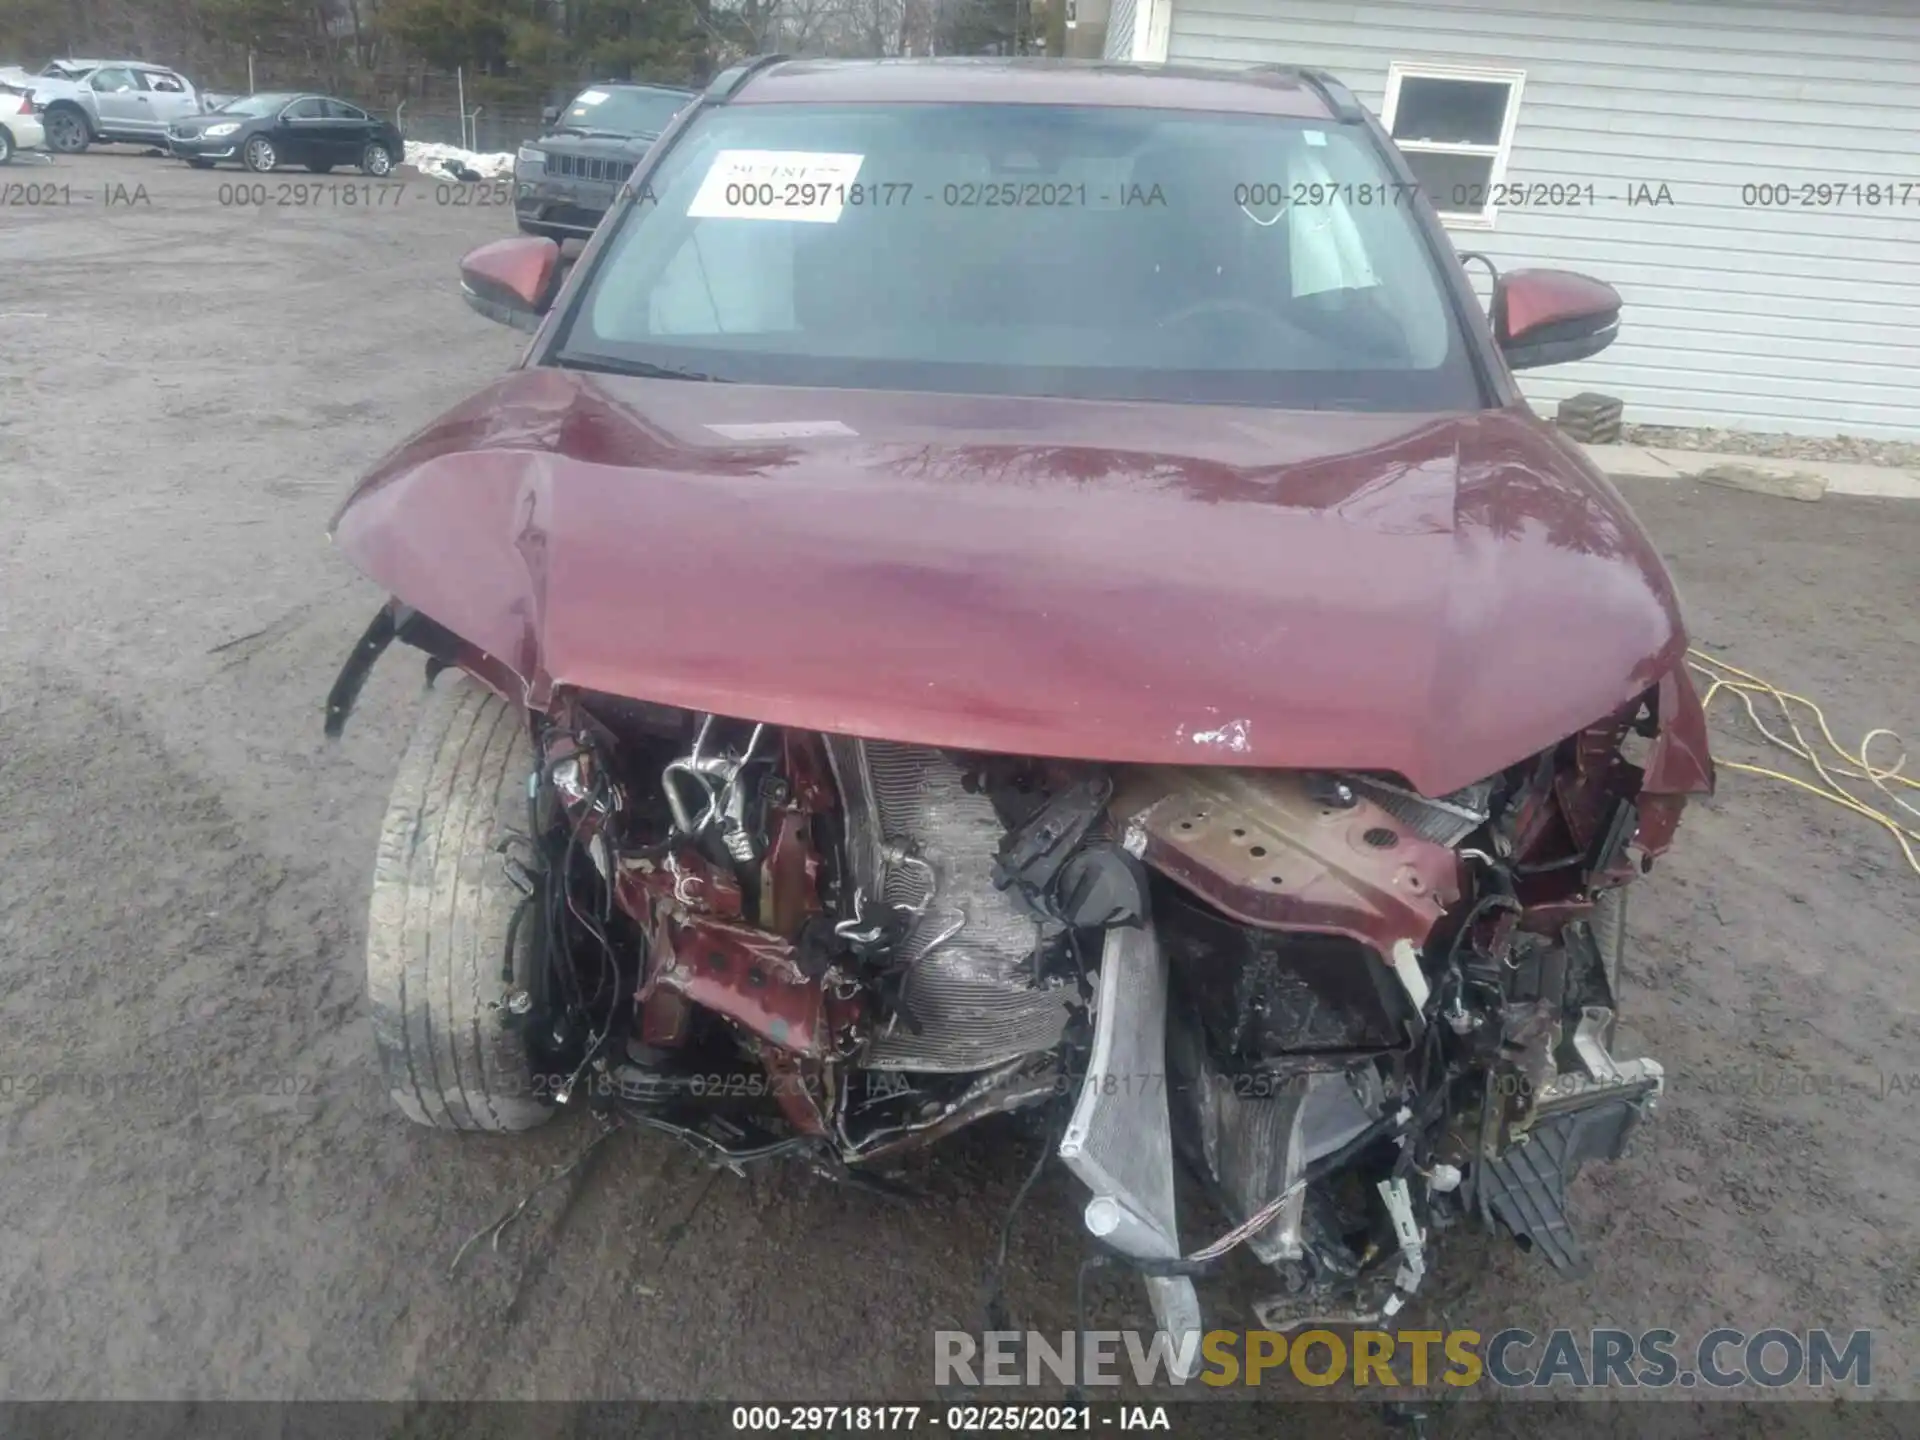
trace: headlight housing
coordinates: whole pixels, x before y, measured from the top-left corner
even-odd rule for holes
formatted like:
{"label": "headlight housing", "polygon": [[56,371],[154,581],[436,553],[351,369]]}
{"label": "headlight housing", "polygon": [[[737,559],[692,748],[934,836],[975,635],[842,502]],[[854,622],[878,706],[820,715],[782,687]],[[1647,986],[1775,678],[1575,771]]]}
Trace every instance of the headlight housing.
{"label": "headlight housing", "polygon": [[203,138],[218,138],[233,134],[241,128],[239,122],[223,122],[209,127],[202,132]]}
{"label": "headlight housing", "polygon": [[536,148],[528,146],[520,146],[516,154],[516,167],[525,166],[544,166],[545,153]]}

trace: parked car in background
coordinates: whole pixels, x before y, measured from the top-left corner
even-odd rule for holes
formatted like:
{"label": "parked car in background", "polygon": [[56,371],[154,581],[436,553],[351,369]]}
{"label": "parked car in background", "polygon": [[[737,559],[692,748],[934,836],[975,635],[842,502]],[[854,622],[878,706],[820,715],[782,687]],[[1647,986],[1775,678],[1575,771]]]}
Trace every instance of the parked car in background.
{"label": "parked car in background", "polygon": [[63,59],[49,62],[35,79],[33,90],[50,148],[63,153],[80,153],[95,143],[134,143],[162,146],[170,124],[201,111],[202,103],[193,83],[174,70],[137,61]]}
{"label": "parked car in background", "polygon": [[46,142],[44,127],[36,109],[29,87],[0,78],[0,165],[10,162],[17,151],[43,149]]}
{"label": "parked car in background", "polygon": [[404,142],[397,127],[359,107],[333,97],[275,91],[232,101],[218,110],[174,124],[165,137],[170,152],[196,168],[210,168],[224,160],[236,160],[250,170],[264,174],[286,165],[299,165],[322,175],[338,167],[355,167],[376,178],[388,175],[404,156]]}
{"label": "parked car in background", "polygon": [[516,220],[521,231],[556,239],[590,235],[612,203],[618,187],[674,117],[694,98],[696,92],[670,86],[600,83],[583,90],[564,110],[550,109],[544,117],[551,128],[538,141],[519,147],[515,163]]}

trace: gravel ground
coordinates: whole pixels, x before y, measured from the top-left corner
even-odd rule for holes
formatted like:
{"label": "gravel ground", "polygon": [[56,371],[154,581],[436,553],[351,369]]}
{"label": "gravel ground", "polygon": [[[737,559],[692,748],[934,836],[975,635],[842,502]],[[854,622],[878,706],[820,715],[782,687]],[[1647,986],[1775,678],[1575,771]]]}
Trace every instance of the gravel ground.
{"label": "gravel ground", "polygon": [[1624,425],[1621,444],[1776,459],[1826,460],[1878,465],[1899,469],[1920,469],[1920,443],[1860,438],[1843,435],[1827,437],[1775,434],[1704,427],[1680,427],[1649,425]]}
{"label": "gravel ground", "polygon": [[[460,306],[453,267],[464,249],[503,233],[501,216],[421,181],[396,204],[345,206],[345,176],[309,204],[221,204],[243,177],[95,153],[38,174],[71,185],[71,199],[0,214],[0,1024],[0,1212],[0,1394],[13,1397],[927,1397],[934,1328],[977,1328],[980,1267],[1034,1151],[1017,1127],[982,1126],[922,1166],[925,1202],[903,1206],[780,1169],[734,1178],[652,1139],[620,1136],[578,1182],[546,1191],[521,1224],[448,1276],[459,1243],[585,1142],[584,1120],[519,1140],[429,1134],[401,1122],[376,1084],[362,1004],[361,932],[372,845],[419,681],[397,658],[379,668],[342,743],[321,740],[321,697],[379,598],[327,550],[322,527],[351,477],[401,436],[507,365],[519,340]],[[1673,1094],[1630,1160],[1579,1185],[1575,1209],[1598,1259],[1591,1278],[1565,1282],[1509,1245],[1459,1240],[1414,1317],[1434,1325],[1665,1325],[1693,1338],[1716,1325],[1874,1327],[1877,1392],[1914,1395],[1920,1319],[1920,1111],[1887,1083],[1920,1072],[1920,987],[1912,936],[1919,888],[1879,831],[1801,794],[1731,774],[1636,897],[1622,1049],[1664,1059]],[[1886,723],[1920,736],[1912,657],[1920,643],[1920,506],[1833,499],[1807,506],[1683,484],[1628,492],[1679,573],[1699,637],[1727,659],[1826,700],[1841,735]],[[1010,1300],[1017,1316],[1050,1331],[1069,1325],[1078,1244],[1071,1187],[1050,1173],[1013,1236]],[[1094,1324],[1145,1324],[1137,1294],[1109,1283],[1098,1292]],[[1249,1324],[1239,1277],[1214,1298],[1225,1323]]]}

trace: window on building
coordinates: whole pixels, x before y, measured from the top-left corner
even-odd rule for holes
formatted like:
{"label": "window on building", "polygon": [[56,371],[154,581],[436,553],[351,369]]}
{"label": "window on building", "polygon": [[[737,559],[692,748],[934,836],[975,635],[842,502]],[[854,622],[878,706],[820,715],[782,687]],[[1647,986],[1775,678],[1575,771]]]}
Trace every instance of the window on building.
{"label": "window on building", "polygon": [[1395,63],[1390,67],[1382,120],[1444,222],[1466,228],[1492,228],[1497,210],[1496,202],[1511,150],[1524,82],[1524,72]]}

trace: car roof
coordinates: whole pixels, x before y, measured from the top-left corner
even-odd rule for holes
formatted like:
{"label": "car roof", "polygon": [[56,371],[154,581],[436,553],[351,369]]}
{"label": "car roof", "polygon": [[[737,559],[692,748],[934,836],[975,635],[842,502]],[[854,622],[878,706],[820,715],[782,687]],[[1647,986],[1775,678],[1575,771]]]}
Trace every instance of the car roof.
{"label": "car roof", "polygon": [[95,70],[103,68],[123,68],[150,72],[177,73],[170,67],[153,62],[122,59],[118,60],[83,58],[57,58],[48,61],[47,65],[58,65],[64,68],[79,70]]}
{"label": "car roof", "polygon": [[1314,71],[1286,66],[1141,65],[1115,62],[979,57],[896,60],[769,60],[751,63],[751,72],[730,95],[730,103],[948,103],[1037,104],[1159,108],[1250,113],[1299,118],[1338,119],[1358,111],[1351,97],[1339,83]]}

